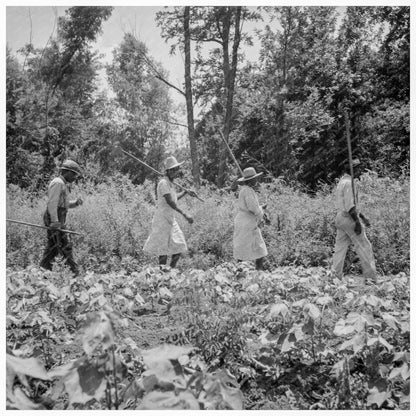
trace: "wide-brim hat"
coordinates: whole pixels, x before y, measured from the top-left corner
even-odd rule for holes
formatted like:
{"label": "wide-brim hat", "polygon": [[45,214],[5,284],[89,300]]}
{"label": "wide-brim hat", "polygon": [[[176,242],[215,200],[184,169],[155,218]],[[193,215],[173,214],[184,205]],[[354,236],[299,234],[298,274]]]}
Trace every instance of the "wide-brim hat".
{"label": "wide-brim hat", "polygon": [[62,164],[60,169],[63,170],[67,170],[75,173],[80,176],[82,176],[82,172],[81,168],[78,163],[74,162],[73,160],[67,159]]}
{"label": "wide-brim hat", "polygon": [[243,170],[243,177],[237,179],[237,182],[245,182],[260,176],[263,175],[263,172],[256,173],[255,169],[253,167],[249,167]]}
{"label": "wide-brim hat", "polygon": [[174,156],[170,156],[166,158],[165,163],[165,170],[168,170],[177,167],[181,166],[184,162],[180,162],[180,164]]}

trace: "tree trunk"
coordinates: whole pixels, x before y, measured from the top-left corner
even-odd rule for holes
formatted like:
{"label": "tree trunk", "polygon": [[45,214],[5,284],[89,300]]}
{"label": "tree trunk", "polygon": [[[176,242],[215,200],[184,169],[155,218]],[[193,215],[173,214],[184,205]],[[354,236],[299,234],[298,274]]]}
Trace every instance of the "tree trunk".
{"label": "tree trunk", "polygon": [[[232,52],[232,63],[230,68],[228,47],[231,21],[232,8],[228,9],[227,15],[224,20],[223,29],[223,60],[224,82],[226,98],[226,106],[223,130],[223,135],[228,144],[231,129],[231,125],[233,105],[234,90],[237,65],[237,54],[241,36],[240,32],[241,6],[235,8],[235,20],[234,24],[235,28],[235,33]],[[225,181],[226,164],[228,153],[225,143],[221,142],[220,149],[220,158],[217,185],[223,188]]]}
{"label": "tree trunk", "polygon": [[188,135],[189,139],[190,149],[192,164],[192,173],[195,187],[199,189],[200,183],[199,161],[195,136],[194,122],[193,105],[192,95],[191,72],[190,41],[190,31],[189,27],[190,17],[190,6],[185,6],[184,17],[184,38],[185,60],[185,92],[187,112]]}

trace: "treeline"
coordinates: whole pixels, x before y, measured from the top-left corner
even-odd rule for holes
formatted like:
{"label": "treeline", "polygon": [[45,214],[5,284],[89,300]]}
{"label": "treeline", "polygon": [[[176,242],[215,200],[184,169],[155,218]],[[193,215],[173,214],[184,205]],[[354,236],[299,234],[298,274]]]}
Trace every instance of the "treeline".
{"label": "treeline", "polygon": [[[382,175],[397,176],[409,171],[410,7],[346,7],[342,12],[336,7],[169,7],[155,16],[163,37],[171,44],[173,53],[178,49],[185,53],[185,72],[188,81],[179,87],[170,82],[168,71],[151,57],[145,44],[128,32],[119,45],[115,45],[112,62],[103,66],[99,52],[92,50],[92,44],[101,33],[103,23],[111,16],[112,7],[70,7],[57,22],[57,36],[51,37],[44,47],[37,49],[30,43],[18,51],[19,58],[6,49],[7,182],[34,190],[43,189],[58,163],[70,156],[86,167],[86,176],[99,182],[103,174],[127,173],[135,184],[152,176],[134,162],[113,152],[115,142],[158,169],[166,154],[172,151],[188,161],[195,184],[206,181],[221,186],[232,181],[237,173],[224,150],[221,134],[225,137],[243,167],[252,164],[276,177],[282,176],[313,189],[322,182],[331,182],[340,172],[340,164],[346,158],[345,111],[349,114],[354,153],[371,169]],[[245,46],[253,42],[254,36],[261,42],[259,62],[251,63],[244,54]],[[97,82],[99,71],[104,70],[113,94],[98,93]],[[255,33],[244,33],[244,22],[263,21],[263,29]],[[176,108],[169,94],[172,89],[184,95],[184,107]],[[175,145],[184,134],[185,127],[188,146]],[[180,126],[184,110],[186,104],[187,126]],[[199,115],[193,114],[195,105],[202,109]]]}

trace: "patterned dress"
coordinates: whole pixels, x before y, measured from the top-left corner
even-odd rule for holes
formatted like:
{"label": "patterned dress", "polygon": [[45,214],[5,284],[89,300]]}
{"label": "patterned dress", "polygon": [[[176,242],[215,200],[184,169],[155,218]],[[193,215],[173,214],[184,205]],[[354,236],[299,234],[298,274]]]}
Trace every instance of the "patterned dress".
{"label": "patterned dress", "polygon": [[173,201],[177,204],[177,197],[174,184],[167,178],[163,178],[159,183],[157,187],[157,208],[153,218],[151,232],[144,245],[143,250],[149,254],[164,255],[171,255],[186,252],[187,246],[184,235],[178,224],[176,217],[176,211],[168,205],[164,195],[170,194]]}
{"label": "patterned dress", "polygon": [[237,205],[238,211],[234,221],[233,250],[233,255],[235,259],[242,260],[255,260],[266,256],[268,252],[260,230],[257,224],[263,219],[263,211],[259,203],[255,191],[250,187],[244,184],[240,191]]}

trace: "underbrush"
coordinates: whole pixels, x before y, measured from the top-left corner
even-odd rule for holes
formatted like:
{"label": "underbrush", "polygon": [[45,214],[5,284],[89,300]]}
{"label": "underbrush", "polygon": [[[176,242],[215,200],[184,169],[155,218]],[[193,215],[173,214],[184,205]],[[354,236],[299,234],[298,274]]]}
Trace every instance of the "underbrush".
{"label": "underbrush", "polygon": [[[163,272],[156,268],[144,268],[139,271],[102,274],[90,272],[74,280],[63,267],[46,273],[33,266],[23,271],[7,271],[6,339],[7,343],[7,405],[9,409],[259,409],[356,409],[408,409],[410,397],[410,313],[409,276],[403,273],[388,276],[376,286],[362,287],[347,279],[333,281],[324,268],[282,267],[270,272],[256,272],[251,265],[227,263],[206,271],[194,269],[183,272],[172,270]],[[160,337],[158,345],[146,350],[137,341],[145,332],[145,312],[155,314],[160,322],[151,329],[153,334],[161,334],[162,316],[172,331]],[[166,305],[163,313],[159,305]]]}
{"label": "underbrush", "polygon": [[[84,270],[107,271],[125,268],[139,269],[143,264],[156,263],[157,259],[143,253],[142,248],[150,231],[151,221],[155,207],[153,183],[147,182],[141,186],[134,186],[125,176],[115,176],[100,184],[84,183],[73,186],[72,195],[83,197],[84,205],[68,212],[68,227],[82,233],[83,237],[72,237],[77,261]],[[269,252],[268,261],[270,266],[283,265],[322,266],[329,267],[336,234],[334,223],[335,211],[334,190],[323,187],[313,197],[277,181],[261,185],[258,198],[262,204],[266,203],[271,222],[262,229]],[[410,263],[410,237],[409,178],[395,179],[377,177],[375,173],[367,172],[360,180],[360,210],[370,219],[372,226],[366,231],[373,246],[378,271],[382,274],[408,271]],[[179,222],[186,236],[189,252],[178,264],[182,270],[194,267],[206,270],[225,261],[232,261],[232,239],[237,193],[203,188],[198,192],[205,202],[185,196],[178,204],[192,214],[195,221],[193,225],[188,225],[179,215]],[[29,264],[39,263],[45,242],[45,232],[39,229],[8,223],[7,228],[7,265],[14,268],[25,267]],[[46,202],[46,197],[32,195],[16,186],[9,186],[7,192],[7,218],[41,224]],[[355,261],[352,251],[348,256],[346,267]]]}

